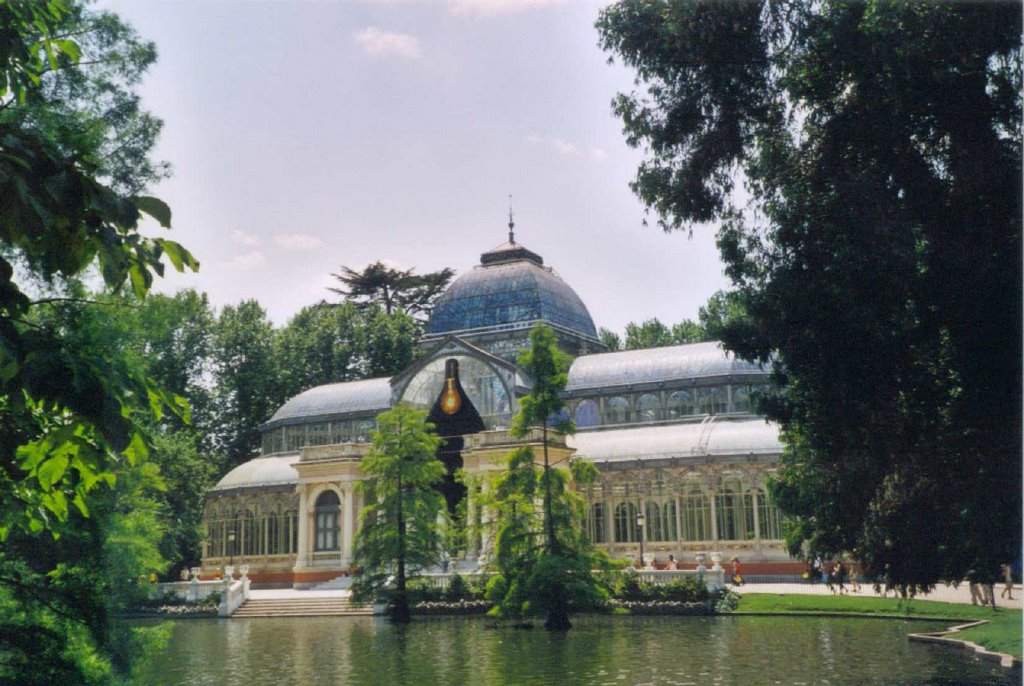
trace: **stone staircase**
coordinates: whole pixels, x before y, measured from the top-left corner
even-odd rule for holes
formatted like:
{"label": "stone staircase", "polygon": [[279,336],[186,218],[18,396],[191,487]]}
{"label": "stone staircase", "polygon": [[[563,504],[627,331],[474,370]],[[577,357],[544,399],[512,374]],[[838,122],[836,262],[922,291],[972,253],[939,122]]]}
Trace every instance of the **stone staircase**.
{"label": "stone staircase", "polygon": [[230,617],[234,618],[316,616],[370,616],[374,613],[372,606],[356,606],[352,604],[349,597],[340,595],[333,597],[304,597],[272,598],[261,599],[251,598],[242,604]]}

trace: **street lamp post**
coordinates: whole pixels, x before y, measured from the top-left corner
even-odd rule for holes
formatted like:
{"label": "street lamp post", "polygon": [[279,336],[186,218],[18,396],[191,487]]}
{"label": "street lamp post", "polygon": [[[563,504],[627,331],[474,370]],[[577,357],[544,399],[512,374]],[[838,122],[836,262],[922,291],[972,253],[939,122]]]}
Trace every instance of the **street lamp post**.
{"label": "street lamp post", "polygon": [[645,518],[643,512],[638,510],[636,518],[636,522],[639,532],[640,569],[645,568],[644,553],[644,532]]}
{"label": "street lamp post", "polygon": [[235,537],[236,535],[233,527],[232,530],[228,532],[229,561],[229,565],[233,566],[233,558]]}

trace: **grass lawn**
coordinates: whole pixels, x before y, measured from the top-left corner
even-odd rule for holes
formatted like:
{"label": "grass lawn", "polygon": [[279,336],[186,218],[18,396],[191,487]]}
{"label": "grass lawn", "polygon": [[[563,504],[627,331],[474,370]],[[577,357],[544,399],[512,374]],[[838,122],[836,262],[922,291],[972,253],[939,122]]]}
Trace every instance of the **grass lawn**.
{"label": "grass lawn", "polygon": [[989,624],[956,633],[953,637],[975,642],[991,650],[1010,654],[1018,658],[1022,656],[1022,610],[984,607],[923,600],[903,600],[891,598],[782,594],[764,594],[744,593],[735,612],[748,612],[778,614],[795,613],[815,613],[867,615],[883,617],[949,619],[951,627],[958,620],[987,620]]}

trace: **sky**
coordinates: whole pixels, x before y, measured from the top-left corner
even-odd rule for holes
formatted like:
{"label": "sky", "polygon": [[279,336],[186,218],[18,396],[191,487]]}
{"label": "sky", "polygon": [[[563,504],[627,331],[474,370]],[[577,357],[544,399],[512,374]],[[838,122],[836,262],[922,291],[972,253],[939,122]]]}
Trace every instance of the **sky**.
{"label": "sky", "polygon": [[[173,209],[173,237],[192,251],[202,264],[199,274],[167,277],[157,289],[168,293],[187,286],[206,292],[216,307],[256,298],[279,326],[304,306],[338,298],[327,290],[342,266],[358,268],[376,260],[422,272],[451,267],[460,275],[479,263],[479,254],[505,241],[511,194],[518,242],[536,252],[580,295],[597,325],[622,333],[627,323],[657,317],[668,325],[692,317],[714,291],[728,286],[714,242],[714,226],[694,226],[693,237],[643,225],[644,208],[628,187],[643,153],[629,148],[610,106],[615,93],[633,90],[632,73],[599,49],[593,24],[603,3],[586,0],[321,0],[235,1],[103,0],[98,6],[115,11],[157,46],[159,57],[139,89],[145,107],[166,122],[155,156],[171,163],[174,176],[151,190]],[[153,223],[144,230],[152,235],[163,231]]]}

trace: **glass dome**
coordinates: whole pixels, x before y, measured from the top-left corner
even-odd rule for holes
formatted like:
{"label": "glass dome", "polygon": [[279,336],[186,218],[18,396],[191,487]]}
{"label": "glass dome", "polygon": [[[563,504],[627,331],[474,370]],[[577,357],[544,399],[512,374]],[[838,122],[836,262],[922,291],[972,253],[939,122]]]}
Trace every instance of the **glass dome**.
{"label": "glass dome", "polygon": [[441,334],[542,321],[564,328],[592,339],[597,339],[596,328],[586,307],[572,288],[550,269],[528,258],[509,262],[484,264],[461,276],[452,284],[435,306],[427,328],[427,334]]}

